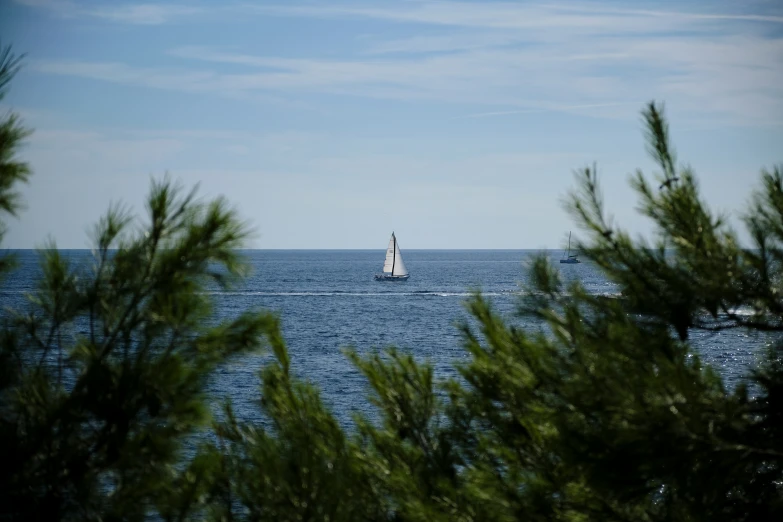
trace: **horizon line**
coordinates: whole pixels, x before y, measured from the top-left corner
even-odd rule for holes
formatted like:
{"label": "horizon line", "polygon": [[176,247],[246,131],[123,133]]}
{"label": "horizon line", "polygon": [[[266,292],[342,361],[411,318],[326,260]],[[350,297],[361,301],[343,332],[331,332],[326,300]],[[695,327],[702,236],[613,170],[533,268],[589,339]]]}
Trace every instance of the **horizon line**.
{"label": "horizon line", "polygon": [[[536,251],[563,250],[563,248],[407,248],[401,249],[407,252],[414,251]],[[293,248],[239,248],[233,250],[240,251],[385,251],[385,248],[317,248],[295,247]],[[19,251],[39,251],[52,250],[45,248],[19,248],[7,247],[0,250],[8,252]],[[91,251],[96,248],[85,248],[59,247],[53,250],[64,251],[62,250]],[[118,249],[114,248],[109,251],[115,251]]]}

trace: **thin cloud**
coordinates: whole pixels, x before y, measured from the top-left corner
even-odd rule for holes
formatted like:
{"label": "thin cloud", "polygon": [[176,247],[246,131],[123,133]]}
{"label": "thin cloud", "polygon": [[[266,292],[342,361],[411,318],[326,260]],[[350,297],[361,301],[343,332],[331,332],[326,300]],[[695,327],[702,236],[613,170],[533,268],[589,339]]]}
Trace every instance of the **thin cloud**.
{"label": "thin cloud", "polygon": [[500,47],[519,43],[524,37],[515,32],[501,33],[487,33],[434,36],[417,36],[409,38],[378,42],[371,42],[366,54],[371,55],[396,54],[418,54],[461,51],[482,49],[494,47]]}
{"label": "thin cloud", "polygon": [[100,5],[83,2],[76,2],[65,0],[14,0],[16,3],[30,7],[44,9],[57,15],[68,18],[96,18],[121,23],[140,25],[158,25],[205,12],[204,7],[182,4],[152,3],[139,3]]}
{"label": "thin cloud", "polygon": [[268,5],[264,6],[246,5],[247,8],[261,13],[285,16],[332,18],[371,18],[397,22],[406,22],[448,26],[535,29],[538,21],[544,21],[546,25],[574,29],[603,29],[609,27],[625,31],[645,28],[638,25],[640,19],[657,18],[664,22],[697,20],[708,21],[742,21],[783,23],[783,16],[760,14],[752,14],[625,9],[599,4],[578,3],[574,4],[545,4],[539,3],[519,4],[503,2],[475,2],[422,1],[424,2],[395,2],[392,8],[378,3],[349,4],[325,6],[305,5]]}
{"label": "thin cloud", "polygon": [[[626,110],[618,100],[666,99],[680,116],[739,124],[781,121],[783,111],[783,38],[771,36],[749,16],[775,20],[775,16],[675,13],[665,11],[621,10],[602,6],[447,2],[399,3],[395,9],[361,5],[348,7],[288,6],[242,6],[244,10],[302,16],[345,16],[397,17],[401,21],[483,26],[467,35],[462,29],[430,37],[418,36],[384,42],[364,37],[353,55],[343,55],[340,60],[278,56],[226,51],[210,47],[178,47],[166,53],[183,61],[177,68],[138,68],[122,63],[74,61],[43,61],[31,65],[36,71],[153,88],[270,101],[301,98],[308,93],[394,100],[481,104],[498,110],[478,111],[465,117],[484,117],[540,111],[577,111],[603,117],[636,117],[636,111]],[[501,25],[505,27],[526,27],[526,31],[486,29]],[[135,19],[156,19],[149,13]]]}
{"label": "thin cloud", "polygon": [[91,62],[75,60],[57,61],[40,60],[31,63],[30,67],[34,70],[49,74],[81,77],[115,83],[136,85],[148,87],[196,92],[206,90],[202,87],[218,76],[214,73],[210,72],[168,70],[159,68],[137,68],[118,62]]}
{"label": "thin cloud", "polygon": [[417,2],[415,3],[396,4],[393,8],[369,6],[300,6],[292,5],[248,6],[250,10],[267,15],[298,17],[331,18],[365,18],[378,19],[392,22],[501,29],[522,29],[537,30],[543,26],[593,31],[613,27],[623,31],[630,31],[643,28],[630,25],[636,20],[618,15],[605,15],[587,14],[565,15],[551,8],[536,4],[478,3],[444,2]]}
{"label": "thin cloud", "polygon": [[548,4],[549,8],[562,11],[590,12],[595,13],[627,15],[631,16],[636,15],[648,17],[661,17],[669,19],[690,20],[716,20],[739,21],[764,22],[778,24],[783,23],[783,16],[768,14],[715,13],[704,13],[681,11],[670,11],[639,9],[621,9],[605,6],[598,6],[587,4],[579,4],[575,5],[563,4]]}
{"label": "thin cloud", "polygon": [[79,6],[76,4],[67,0],[11,0],[18,4],[33,8],[44,9],[55,14],[65,17],[72,17],[78,14],[79,10]]}
{"label": "thin cloud", "polygon": [[130,4],[121,6],[103,6],[85,11],[88,15],[117,22],[134,24],[153,25],[162,24],[185,17],[203,13],[204,9],[200,7],[172,4]]}
{"label": "thin cloud", "polygon": [[[217,9],[239,13],[250,13],[291,17],[332,18],[368,18],[396,22],[467,27],[521,29],[537,30],[539,21],[550,27],[560,27],[572,30],[593,32],[607,29],[626,32],[641,30],[655,30],[649,25],[655,18],[664,23],[695,21],[738,21],[782,24],[783,16],[774,14],[751,14],[724,12],[697,12],[672,10],[630,9],[592,3],[558,4],[534,3],[425,1],[384,3],[376,2],[336,5],[297,5],[293,4],[261,5],[249,3],[223,3],[219,7],[181,3],[163,3],[143,2],[103,5],[93,2],[66,0],[12,0],[18,4],[45,9],[66,17],[94,17],[122,23],[150,25],[161,24]],[[646,25],[638,23],[646,18]]]}
{"label": "thin cloud", "polygon": [[552,106],[548,106],[518,110],[500,111],[485,112],[456,117],[455,119],[472,118],[480,118],[496,116],[537,113],[550,112],[566,112],[581,109],[603,108],[630,105],[637,107],[641,105],[640,101],[624,102],[588,104],[576,105]]}
{"label": "thin cloud", "polygon": [[93,62],[78,60],[36,60],[29,63],[27,68],[40,73],[83,78],[111,83],[180,92],[200,94],[218,94],[223,97],[256,103],[272,103],[301,110],[321,110],[302,102],[264,92],[259,89],[248,88],[241,79],[234,80],[233,75],[220,74],[214,71],[179,68],[150,68],[136,67],[120,62]]}

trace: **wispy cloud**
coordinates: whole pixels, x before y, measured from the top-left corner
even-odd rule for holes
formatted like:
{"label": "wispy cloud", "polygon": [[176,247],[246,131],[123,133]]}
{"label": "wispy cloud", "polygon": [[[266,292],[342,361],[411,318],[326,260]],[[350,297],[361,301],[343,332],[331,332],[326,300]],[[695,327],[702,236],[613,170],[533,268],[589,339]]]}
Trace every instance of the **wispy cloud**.
{"label": "wispy cloud", "polygon": [[560,112],[572,111],[580,109],[587,109],[613,107],[628,105],[632,105],[637,108],[640,102],[622,102],[620,103],[606,103],[562,106],[553,105],[536,109],[530,109],[503,111],[497,111],[477,113],[461,116],[456,118],[476,118],[511,115],[562,111]]}
{"label": "wispy cloud", "polygon": [[[344,6],[298,5],[243,5],[235,8],[263,15],[327,18],[370,18],[402,23],[443,25],[438,34],[416,34],[406,39],[380,40],[376,37],[362,38],[354,52],[337,59],[286,57],[223,50],[215,47],[177,47],[167,53],[184,61],[176,68],[138,68],[122,63],[71,61],[42,61],[32,65],[37,71],[154,88],[240,97],[282,96],[292,98],[305,93],[487,105],[490,110],[471,113],[469,117],[521,114],[533,111],[593,112],[635,118],[639,100],[664,99],[683,117],[688,114],[733,123],[781,121],[783,104],[783,38],[768,30],[770,24],[779,29],[783,17],[773,14],[728,13],[707,11],[687,12],[617,8],[610,4],[420,2],[366,3]],[[151,11],[121,11],[114,7],[111,14],[137,20],[163,20]]]}
{"label": "wispy cloud", "polygon": [[101,4],[63,0],[13,0],[17,3],[31,7],[42,8],[60,16],[71,18],[84,17],[101,19],[121,23],[145,25],[157,25],[201,13],[205,11],[203,7],[185,4],[153,3],[123,3]]}
{"label": "wispy cloud", "polygon": [[43,172],[57,172],[56,162],[73,161],[106,171],[107,175],[112,173],[107,169],[117,170],[120,164],[124,170],[134,171],[138,169],[154,168],[159,171],[165,170],[167,162],[187,146],[187,142],[183,139],[168,137],[132,137],[120,135],[110,135],[97,131],[87,131],[64,129],[39,129],[30,137],[30,145],[35,151],[34,167],[44,166]]}
{"label": "wispy cloud", "polygon": [[479,33],[433,36],[421,36],[377,42],[369,41],[369,47],[365,52],[370,55],[395,54],[417,54],[474,50],[505,46],[519,43],[524,37],[513,32],[485,32]]}
{"label": "wispy cloud", "polygon": [[159,68],[140,68],[117,62],[90,62],[75,60],[61,60],[55,61],[39,60],[31,62],[30,67],[34,70],[50,74],[81,77],[109,82],[165,89],[173,88],[184,91],[194,91],[205,90],[199,87],[217,79],[216,73],[195,71],[171,70]]}
{"label": "wispy cloud", "polygon": [[763,22],[779,24],[783,23],[783,15],[777,14],[755,14],[720,12],[703,12],[668,10],[639,9],[617,8],[605,5],[585,3],[577,4],[566,4],[550,4],[550,8],[563,11],[571,11],[610,14],[617,14],[627,16],[659,17],[671,20],[717,20]]}
{"label": "wispy cloud", "polygon": [[185,68],[153,68],[137,67],[119,62],[93,62],[77,60],[31,60],[28,68],[34,71],[54,75],[84,78],[112,83],[188,93],[206,93],[253,102],[264,102],[290,106],[302,109],[312,109],[306,105],[283,97],[270,94],[271,89],[249,88],[240,78],[244,75],[227,75],[208,70],[196,70]]}
{"label": "wispy cloud", "polygon": [[[479,2],[421,1],[422,2],[386,3],[371,2],[337,5],[302,5],[288,4],[247,6],[258,12],[282,16],[292,16],[334,18],[371,18],[391,21],[453,26],[497,28],[536,29],[542,24],[553,27],[592,31],[611,27],[618,31],[650,30],[649,22],[653,19],[659,19],[655,25],[687,21],[708,21],[723,20],[783,23],[783,16],[760,14],[697,12],[667,10],[624,9],[605,4],[578,2],[550,4],[537,3]],[[644,18],[649,24],[640,24]]]}
{"label": "wispy cloud", "polygon": [[741,21],[783,24],[783,14],[749,14],[745,13],[618,8],[608,4],[585,2],[558,3],[460,2],[453,1],[367,2],[325,5],[292,3],[272,5],[244,2],[229,2],[209,5],[191,2],[170,3],[162,2],[121,2],[104,3],[86,0],[12,0],[19,4],[44,9],[69,17],[93,17],[133,24],[160,24],[191,15],[217,10],[289,17],[332,18],[366,18],[397,22],[460,27],[538,30],[542,25],[552,28],[561,28],[581,32],[594,32],[610,28],[615,31],[626,32],[649,30],[668,24],[696,21]]}
{"label": "wispy cloud", "polygon": [[162,24],[180,18],[197,14],[204,13],[204,8],[186,5],[168,4],[131,4],[120,6],[107,6],[97,7],[89,10],[87,14],[96,17],[118,22],[141,24]]}

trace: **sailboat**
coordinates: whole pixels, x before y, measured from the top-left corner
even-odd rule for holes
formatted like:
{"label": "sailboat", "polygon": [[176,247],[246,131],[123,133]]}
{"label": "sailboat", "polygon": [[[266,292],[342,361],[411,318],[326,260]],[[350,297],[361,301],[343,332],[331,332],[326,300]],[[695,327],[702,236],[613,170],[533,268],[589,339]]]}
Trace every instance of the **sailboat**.
{"label": "sailboat", "polygon": [[580,263],[578,258],[578,254],[570,254],[571,231],[569,231],[568,249],[566,253],[566,257],[560,259],[560,263],[569,264],[576,264]]}
{"label": "sailboat", "polygon": [[380,281],[406,281],[410,276],[404,264],[396,237],[393,231],[387,248],[385,262],[383,266],[383,273],[375,275],[375,280]]}

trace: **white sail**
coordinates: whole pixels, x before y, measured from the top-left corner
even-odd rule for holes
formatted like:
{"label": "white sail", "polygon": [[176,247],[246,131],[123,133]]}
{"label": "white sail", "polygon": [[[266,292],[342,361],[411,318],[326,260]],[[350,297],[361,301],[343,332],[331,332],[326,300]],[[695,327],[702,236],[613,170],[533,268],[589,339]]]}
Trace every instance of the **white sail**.
{"label": "white sail", "polygon": [[395,245],[396,237],[392,233],[387,249],[385,261],[383,267],[383,273],[391,273],[394,267],[395,253]]}
{"label": "white sail", "polygon": [[387,248],[385,260],[383,267],[383,274],[376,274],[375,279],[381,281],[404,281],[408,279],[409,275],[408,271],[404,263],[396,237],[393,232]]}
{"label": "white sail", "polygon": [[385,261],[383,267],[383,272],[389,274],[396,276],[403,276],[408,274],[407,268],[405,267],[395,235],[393,232],[387,249]]}
{"label": "white sail", "polygon": [[403,276],[408,274],[408,272],[403,261],[398,242],[396,242],[396,239],[393,235],[393,238],[396,244],[396,247],[394,255],[394,261],[392,275],[397,276]]}

